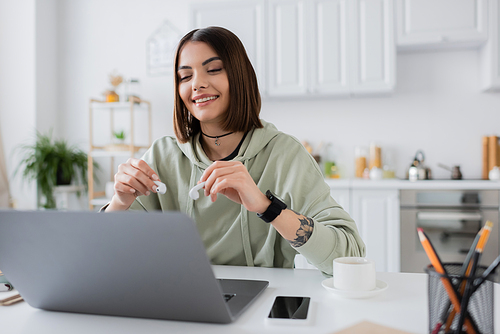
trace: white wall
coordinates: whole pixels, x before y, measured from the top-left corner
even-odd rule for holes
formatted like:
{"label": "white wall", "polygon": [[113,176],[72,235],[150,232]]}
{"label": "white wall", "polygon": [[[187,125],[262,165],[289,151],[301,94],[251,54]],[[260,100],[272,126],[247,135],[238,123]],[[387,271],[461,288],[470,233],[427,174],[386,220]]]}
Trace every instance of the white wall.
{"label": "white wall", "polygon": [[435,178],[450,178],[449,172],[437,166],[439,162],[448,165],[460,164],[464,178],[481,178],[481,159],[482,135],[500,135],[500,93],[483,93],[479,91],[479,53],[476,49],[468,51],[452,51],[409,53],[397,53],[397,81],[395,93],[389,97],[297,101],[264,103],[262,116],[276,124],[284,131],[291,133],[301,139],[307,139],[317,144],[321,141],[332,142],[334,154],[348,176],[353,176],[354,150],[355,145],[369,146],[370,142],[374,141],[381,145],[383,153],[389,151],[399,177],[403,177],[417,150],[422,149]]}
{"label": "white wall", "polygon": [[60,137],[60,128],[64,128],[60,121],[58,103],[59,93],[58,88],[59,80],[59,76],[58,34],[58,4],[57,0],[44,0],[36,2],[36,64],[35,69],[36,91],[36,122],[38,131],[45,133],[52,130],[54,137]]}
{"label": "white wall", "polygon": [[83,1],[59,1],[59,17],[60,97],[59,102],[61,121],[64,126],[63,133],[74,142],[88,144],[88,102],[90,98],[103,99],[102,92],[111,87],[107,76],[114,70],[126,77],[140,78],[140,94],[145,99],[151,101],[153,107],[154,133],[155,138],[166,134],[173,134],[171,117],[173,89],[173,78],[169,76],[150,77],[146,75],[146,39],[167,19],[184,32],[188,30],[188,1],[136,0],[87,0]]}
{"label": "white wall", "polygon": [[[436,166],[438,162],[450,165],[460,164],[464,178],[481,178],[481,136],[486,135],[500,135],[499,120],[500,94],[479,92],[479,50],[456,50],[435,52],[397,53],[397,84],[395,93],[389,97],[341,99],[323,99],[263,101],[262,117],[274,123],[282,130],[317,145],[322,141],[332,143],[332,153],[346,177],[353,176],[354,146],[359,145],[367,146],[373,141],[378,142],[384,152],[389,152],[398,177],[403,177],[417,149],[423,149],[436,178],[448,178],[450,173]],[[153,138],[173,134],[172,123],[172,76],[151,77],[146,74],[146,39],[167,19],[183,33],[189,30],[188,5],[194,1],[158,0],[54,0],[43,9],[53,13],[58,20],[37,21],[37,28],[46,32],[57,30],[56,39],[43,34],[49,50],[45,50],[43,62],[51,67],[42,74],[50,78],[50,71],[57,73],[57,89],[46,93],[57,97],[55,105],[59,113],[55,117],[48,108],[41,108],[42,103],[38,95],[37,121],[42,128],[41,118],[57,127],[56,131],[72,142],[86,147],[88,139],[88,98],[102,98],[101,93],[109,87],[107,75],[115,69],[126,77],[138,77],[141,81],[141,92],[144,98],[150,100],[153,106]],[[35,23],[31,21],[20,24],[7,35],[0,35],[0,93],[6,91],[4,86],[23,75],[29,76],[21,85],[24,89],[33,79],[34,58],[28,68],[21,67],[21,59],[7,59],[3,47],[19,39],[19,34],[29,35],[27,40],[34,44],[32,30]],[[7,153],[12,144],[23,137],[11,129],[21,117],[3,111],[20,109],[18,100],[12,97],[6,110],[2,104],[0,118]],[[0,14],[0,28],[7,24],[13,28],[19,15],[8,15],[2,10]],[[33,102],[22,98],[23,112],[33,112]],[[37,20],[43,11],[39,6],[45,2],[37,1]],[[33,58],[33,46],[22,45]],[[41,69],[36,69],[39,92]],[[19,66],[7,66],[6,60],[12,62]],[[12,80],[4,79],[4,69]],[[20,2],[33,5],[33,1],[24,0]],[[34,19],[23,13],[25,20]],[[57,67],[49,59],[56,59]]]}
{"label": "white wall", "polygon": [[19,157],[16,153],[16,148],[21,144],[27,144],[33,141],[36,124],[35,66],[35,0],[20,0],[16,1],[0,0],[0,125],[6,158],[11,194],[19,208],[34,208],[36,204],[36,195],[34,186],[21,182],[20,174],[14,179],[13,174],[19,162]]}

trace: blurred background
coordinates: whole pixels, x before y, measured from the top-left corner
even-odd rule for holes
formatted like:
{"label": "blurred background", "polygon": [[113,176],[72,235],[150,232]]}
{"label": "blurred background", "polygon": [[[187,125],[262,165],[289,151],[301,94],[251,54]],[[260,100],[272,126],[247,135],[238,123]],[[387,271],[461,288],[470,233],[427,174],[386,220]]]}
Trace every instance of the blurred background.
{"label": "blurred background", "polygon": [[[37,194],[34,183],[23,182],[21,175],[14,175],[21,159],[16,149],[19,145],[33,143],[36,131],[47,133],[52,129],[54,138],[63,138],[88,153],[90,148],[89,100],[106,100],[105,91],[111,89],[110,74],[122,76],[123,82],[115,89],[122,99],[130,92],[151,103],[152,124],[150,129],[152,139],[174,134],[172,122],[173,98],[173,75],[166,59],[164,68],[155,55],[155,41],[161,40],[167,47],[169,39],[180,37],[201,23],[230,25],[226,15],[220,13],[219,8],[235,8],[237,14],[251,7],[256,17],[247,17],[255,25],[246,27],[243,23],[234,30],[242,39],[257,69],[263,97],[261,117],[286,132],[309,144],[313,153],[320,155],[320,161],[335,161],[340,178],[355,178],[356,147],[368,149],[373,144],[381,148],[383,164],[392,170],[396,178],[404,178],[417,150],[425,151],[425,162],[433,170],[434,178],[449,179],[450,172],[438,166],[438,162],[448,166],[460,165],[465,179],[480,179],[482,175],[482,136],[500,135],[500,96],[492,85],[483,85],[487,47],[495,35],[482,32],[474,43],[417,42],[408,47],[398,28],[399,6],[406,1],[359,1],[370,19],[372,4],[384,9],[383,54],[387,59],[378,59],[381,45],[362,51],[363,56],[383,64],[382,71],[389,74],[385,88],[368,93],[352,94],[348,91],[320,92],[309,89],[310,66],[315,64],[308,45],[299,43],[305,34],[314,33],[310,27],[317,23],[307,4],[322,1],[257,1],[97,0],[0,0],[0,135],[3,143],[4,163],[12,201],[18,209],[34,209],[37,204]],[[296,47],[291,53],[275,54],[276,35]],[[287,79],[288,70],[292,73],[305,74],[304,84],[288,86],[278,79]],[[96,136],[109,130],[108,118],[96,116],[93,126]],[[98,161],[101,166],[98,189],[103,191],[110,172],[107,161]],[[147,138],[148,127],[145,116],[136,120],[138,135]],[[273,18],[288,14],[293,26],[274,26]],[[439,12],[430,11],[421,15],[439,23]],[[457,11],[468,12],[473,1],[462,1]],[[87,208],[84,195],[76,205]],[[329,3],[347,3],[343,1],[323,1],[325,6]],[[323,59],[321,65],[328,69],[328,61]],[[347,54],[345,61],[349,62],[354,56]],[[119,120],[127,116],[114,116]]]}

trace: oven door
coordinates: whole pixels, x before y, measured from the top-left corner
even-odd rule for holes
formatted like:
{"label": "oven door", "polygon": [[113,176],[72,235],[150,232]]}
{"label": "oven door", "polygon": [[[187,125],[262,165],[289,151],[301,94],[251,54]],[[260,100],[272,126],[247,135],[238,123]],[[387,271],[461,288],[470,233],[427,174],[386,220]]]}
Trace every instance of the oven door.
{"label": "oven door", "polygon": [[499,242],[498,223],[499,213],[498,209],[422,208],[401,208],[401,272],[416,272],[421,273],[430,262],[418,238],[417,228],[423,228],[437,252],[442,262],[456,262],[463,263],[477,233],[488,219],[494,223],[493,229],[483,253],[480,263],[487,266],[499,255]]}

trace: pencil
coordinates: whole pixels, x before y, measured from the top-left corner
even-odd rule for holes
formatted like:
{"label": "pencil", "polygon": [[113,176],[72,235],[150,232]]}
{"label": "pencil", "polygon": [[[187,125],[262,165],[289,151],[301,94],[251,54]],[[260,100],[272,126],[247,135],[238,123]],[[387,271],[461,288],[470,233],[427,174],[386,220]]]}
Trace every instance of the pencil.
{"label": "pencil", "polygon": [[18,302],[23,301],[23,299],[20,294],[16,294],[16,295],[0,300],[0,306],[9,306],[13,304]]}
{"label": "pencil", "polygon": [[[489,234],[491,230],[492,223],[489,221],[487,221],[476,237],[473,244],[469,252],[462,268],[461,276],[469,277],[472,269],[472,259],[473,255],[479,247],[484,248],[485,245],[489,237]],[[450,313],[446,322],[445,331],[446,333],[451,326],[456,313],[454,309],[449,312]],[[465,289],[467,280],[463,280],[461,284],[459,291],[460,295],[463,296]],[[488,232],[482,233],[486,228],[489,225]],[[463,271],[465,267],[465,272]]]}
{"label": "pencil", "polygon": [[458,328],[461,328],[464,323],[467,312],[468,304],[473,291],[473,285],[474,279],[481,255],[488,240],[493,224],[491,221],[487,221],[485,225],[484,230],[479,241],[477,246],[472,261],[471,272],[468,277],[464,292],[463,294],[459,320],[458,324]]}
{"label": "pencil", "polygon": [[[456,313],[454,309],[449,310],[451,305],[451,301],[449,299],[447,302],[447,306],[443,308],[442,314],[440,320],[437,322],[432,334],[437,334],[439,331],[442,325],[446,323],[446,327],[445,332],[449,330],[453,319]],[[477,234],[470,248],[463,265],[461,269],[460,276],[467,276],[470,272],[470,261],[480,238],[481,233],[483,229],[482,227]],[[464,281],[462,282],[460,294],[462,294],[465,287]]]}
{"label": "pencil", "polygon": [[485,271],[482,276],[475,281],[474,286],[474,290],[477,290],[480,285],[484,282],[491,273],[495,271],[500,264],[500,254],[493,262]]}
{"label": "pencil", "polygon": [[[455,290],[443,265],[429,240],[425,234],[422,228],[417,229],[420,241],[431,263],[435,269],[437,273],[441,274],[441,280],[446,291],[451,301],[456,312],[460,312],[460,302],[457,291]],[[465,320],[466,330],[468,334],[476,333],[468,317]]]}

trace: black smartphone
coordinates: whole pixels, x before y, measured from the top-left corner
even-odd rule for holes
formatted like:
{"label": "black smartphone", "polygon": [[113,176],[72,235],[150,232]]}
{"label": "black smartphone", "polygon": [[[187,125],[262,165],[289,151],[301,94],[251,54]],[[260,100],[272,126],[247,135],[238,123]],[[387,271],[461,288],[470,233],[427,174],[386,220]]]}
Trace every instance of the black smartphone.
{"label": "black smartphone", "polygon": [[273,319],[296,319],[303,320],[307,319],[308,312],[310,301],[310,297],[290,296],[277,296],[269,313],[268,318]]}

